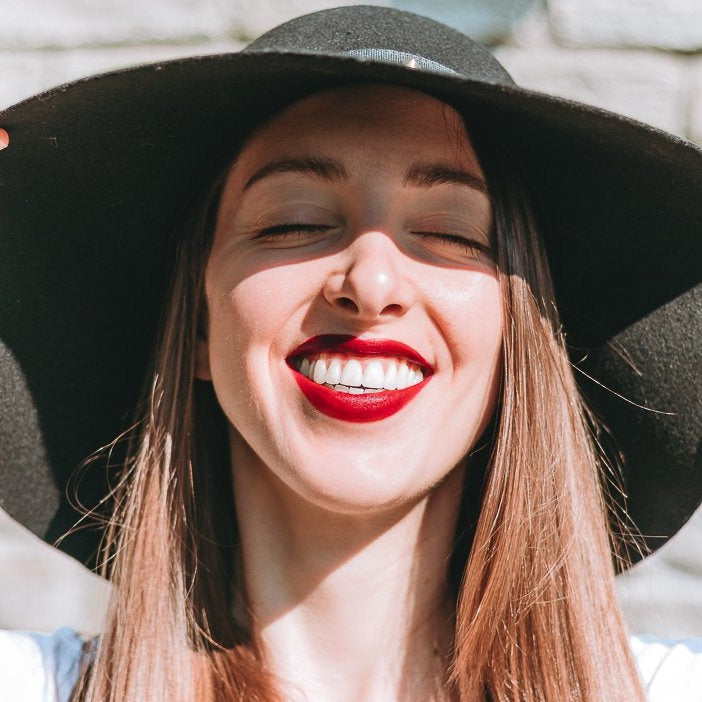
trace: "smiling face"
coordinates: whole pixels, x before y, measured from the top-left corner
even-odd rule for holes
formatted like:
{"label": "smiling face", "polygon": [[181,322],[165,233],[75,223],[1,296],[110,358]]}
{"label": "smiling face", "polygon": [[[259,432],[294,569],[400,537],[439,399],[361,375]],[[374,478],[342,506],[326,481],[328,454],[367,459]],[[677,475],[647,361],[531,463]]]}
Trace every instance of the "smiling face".
{"label": "smiling face", "polygon": [[262,479],[327,509],[353,514],[389,508],[423,496],[455,467],[471,448],[493,414],[499,381],[502,326],[500,290],[490,250],[491,210],[481,170],[460,117],[452,108],[420,92],[391,86],[358,86],[328,90],[303,99],[277,114],[250,138],[227,177],[206,272],[207,337],[199,342],[198,377],[212,380],[221,407],[230,422],[234,470],[252,470]]}

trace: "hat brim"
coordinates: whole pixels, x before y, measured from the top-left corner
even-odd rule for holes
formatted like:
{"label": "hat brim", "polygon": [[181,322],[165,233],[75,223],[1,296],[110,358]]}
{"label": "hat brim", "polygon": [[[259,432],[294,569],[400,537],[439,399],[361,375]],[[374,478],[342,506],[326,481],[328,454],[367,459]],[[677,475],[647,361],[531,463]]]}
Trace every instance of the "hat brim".
{"label": "hat brim", "polygon": [[[345,83],[384,82],[411,87],[438,96],[461,110],[468,122],[493,131],[521,170],[540,213],[563,321],[575,356],[588,356],[585,368],[630,401],[688,417],[687,429],[680,429],[680,419],[638,409],[608,393],[596,401],[626,458],[630,513],[655,549],[693,514],[702,494],[702,461],[699,444],[702,409],[699,375],[702,341],[702,152],[690,143],[624,117],[581,104],[519,88],[358,58],[299,52],[246,51],[241,53],[183,59],[99,75],[51,90],[0,113],[0,125],[10,133],[11,146],[0,154],[0,223],[2,372],[15,380],[4,391],[2,412],[15,420],[4,424],[0,436],[7,461],[0,486],[4,509],[49,542],[65,532],[78,518],[63,492],[68,476],[87,455],[114,438],[131,420],[152,343],[168,274],[174,232],[193,191],[259,121],[304,94]],[[62,548],[85,562],[94,550],[95,535],[80,534],[63,542]],[[104,492],[104,477],[96,471],[83,482],[87,503]],[[17,406],[25,407],[26,421],[17,423]],[[617,351],[623,343],[630,359]],[[643,437],[654,431],[657,443]]]}

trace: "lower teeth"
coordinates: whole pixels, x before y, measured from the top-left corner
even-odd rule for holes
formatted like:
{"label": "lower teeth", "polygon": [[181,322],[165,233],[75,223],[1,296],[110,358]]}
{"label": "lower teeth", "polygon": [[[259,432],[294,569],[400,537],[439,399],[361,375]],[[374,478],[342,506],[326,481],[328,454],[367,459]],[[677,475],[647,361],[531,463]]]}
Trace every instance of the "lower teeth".
{"label": "lower teeth", "polygon": [[381,392],[383,389],[366,388],[358,387],[351,386],[351,387],[339,384],[337,385],[332,385],[327,383],[323,383],[324,386],[339,392],[350,394],[365,394]]}

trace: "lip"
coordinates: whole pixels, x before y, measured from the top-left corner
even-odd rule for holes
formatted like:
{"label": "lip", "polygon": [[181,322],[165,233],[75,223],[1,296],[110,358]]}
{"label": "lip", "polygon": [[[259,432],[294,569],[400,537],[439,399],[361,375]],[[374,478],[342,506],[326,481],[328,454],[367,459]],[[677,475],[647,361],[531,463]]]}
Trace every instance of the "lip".
{"label": "lip", "polygon": [[[431,366],[420,354],[410,347],[398,341],[386,339],[362,339],[349,335],[337,335],[327,334],[310,338],[291,352],[286,360],[302,393],[317,410],[333,418],[357,423],[379,421],[395,414],[407,405],[423,388],[430,381],[433,370]],[[344,352],[348,354],[370,356],[397,356],[421,366],[426,372],[425,378],[419,383],[405,389],[354,395],[335,391],[323,385],[316,383],[297,371],[294,365],[294,359],[298,356],[325,351]]]}
{"label": "lip", "polygon": [[429,373],[433,372],[432,366],[416,350],[401,342],[390,339],[362,339],[351,335],[331,334],[326,334],[312,337],[304,342],[292,351],[288,357],[289,361],[300,355],[330,351],[344,352],[352,355],[375,356],[396,356],[401,357],[415,364],[422,366],[423,370]]}

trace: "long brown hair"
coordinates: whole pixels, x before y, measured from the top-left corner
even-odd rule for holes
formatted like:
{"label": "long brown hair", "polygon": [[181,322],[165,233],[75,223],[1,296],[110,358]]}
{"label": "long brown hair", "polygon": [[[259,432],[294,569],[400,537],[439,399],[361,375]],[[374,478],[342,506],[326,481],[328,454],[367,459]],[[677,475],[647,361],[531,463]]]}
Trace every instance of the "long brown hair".
{"label": "long brown hair", "polygon": [[[469,479],[485,476],[463,506],[467,523],[460,525],[451,572],[456,600],[454,647],[447,665],[448,695],[461,700],[628,702],[644,700],[616,599],[600,459],[593,447],[591,421],[578,392],[559,323],[547,262],[525,188],[499,150],[486,138],[477,140],[493,203],[497,260],[504,310],[502,391],[483,467],[470,466]],[[195,346],[204,310],[203,280],[222,180],[221,176],[203,197],[182,238],[142,416],[133,435],[123,480],[115,491],[115,512],[105,537],[105,566],[116,586],[107,628],[76,693],[76,699],[104,702],[179,700],[271,702],[280,698],[248,619],[236,546],[237,537],[223,418],[209,386],[195,379]]]}
{"label": "long brown hair", "polygon": [[[622,552],[608,532],[609,505],[604,498],[608,489],[619,489],[607,482],[603,456],[597,454],[592,436],[596,421],[586,407],[577,388],[558,315],[545,250],[535,222],[530,200],[513,164],[487,135],[478,140],[478,152],[486,174],[494,209],[498,262],[504,308],[503,349],[503,381],[499,412],[478,518],[458,597],[454,657],[450,676],[463,701],[486,698],[493,700],[643,700],[643,695],[630,651],[614,588],[612,554]],[[619,514],[611,513],[618,534],[628,534],[630,530]]]}

